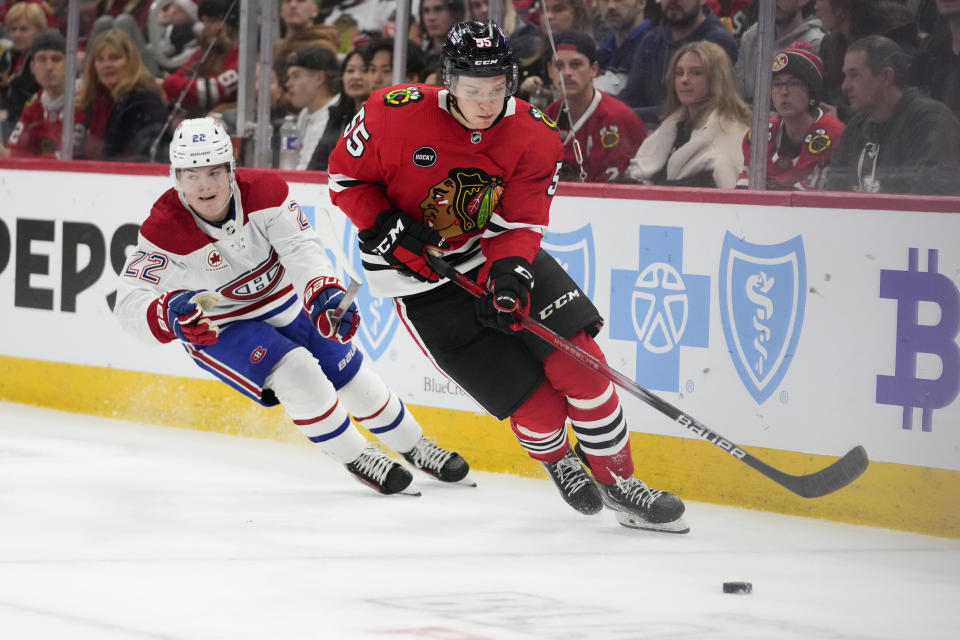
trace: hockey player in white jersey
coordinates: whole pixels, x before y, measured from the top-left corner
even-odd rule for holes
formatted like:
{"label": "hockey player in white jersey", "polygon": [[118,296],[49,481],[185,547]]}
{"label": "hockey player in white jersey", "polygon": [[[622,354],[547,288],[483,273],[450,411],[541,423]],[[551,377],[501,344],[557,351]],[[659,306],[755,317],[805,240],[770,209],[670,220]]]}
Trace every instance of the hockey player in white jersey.
{"label": "hockey player in white jersey", "polygon": [[351,424],[350,415],[411,464],[442,481],[459,482],[468,474],[468,465],[459,454],[441,448],[423,435],[420,426],[397,396],[390,391],[351,342],[361,318],[353,302],[338,320],[334,312],[345,294],[319,238],[289,193],[287,182],[269,172],[235,168],[231,142],[221,125],[211,118],[185,120],[176,130],[170,150],[173,186],[158,199],[140,230],[138,246],[130,255],[121,274],[115,313],[125,328],[148,341],[165,344],[179,339],[194,363],[263,406],[281,404],[305,436],[347,467],[356,477],[383,493],[412,492],[412,473],[367,439]]}

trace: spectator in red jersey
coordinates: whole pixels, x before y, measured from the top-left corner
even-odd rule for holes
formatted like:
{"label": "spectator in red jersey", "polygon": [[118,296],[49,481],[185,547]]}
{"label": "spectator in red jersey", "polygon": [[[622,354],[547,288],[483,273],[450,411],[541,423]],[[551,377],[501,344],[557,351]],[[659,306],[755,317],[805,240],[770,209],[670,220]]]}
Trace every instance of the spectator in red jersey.
{"label": "spectator in red jersey", "polygon": [[12,156],[39,156],[58,157],[61,139],[61,125],[64,102],[65,56],[66,47],[64,37],[56,30],[49,30],[38,36],[34,41],[31,53],[31,70],[41,88],[26,104],[8,140],[8,149]]}
{"label": "spectator in red jersey", "polygon": [[[646,136],[646,130],[641,119],[627,106],[615,98],[593,87],[593,81],[599,70],[596,45],[587,33],[572,30],[559,32],[555,37],[557,51],[553,73],[562,77],[562,85],[566,93],[566,110],[562,99],[554,102],[546,108],[546,114],[557,122],[564,148],[564,159],[560,174],[560,180],[581,180],[589,182],[616,182],[625,174],[627,166]],[[578,162],[575,145],[579,146],[582,163]],[[554,81],[554,86],[561,86],[559,76]]]}
{"label": "spectator in red jersey", "polygon": [[10,43],[8,52],[9,64],[3,66],[10,68],[0,74],[0,110],[6,110],[7,115],[0,123],[0,140],[6,139],[19,117],[26,102],[40,88],[30,71],[29,58],[34,38],[48,28],[46,14],[39,4],[22,2],[13,5],[7,13],[4,24],[8,33]]}
{"label": "spectator in red jersey", "polygon": [[751,113],[737,91],[733,66],[723,47],[706,40],[686,43],[672,57],[666,73],[667,99],[661,116],[666,116],[661,125],[644,141],[628,168],[628,175],[633,180],[649,184],[703,187],[734,188],[742,162],[742,140],[749,128]]}
{"label": "spectator in red jersey", "polygon": [[85,60],[82,85],[76,101],[76,122],[79,130],[86,134],[78,146],[76,157],[93,160],[150,161],[150,150],[153,142],[162,131],[167,115],[165,100],[154,77],[144,67],[137,47],[123,31],[112,29],[99,36],[89,48]]}
{"label": "spectator in red jersey", "polygon": [[[822,188],[833,149],[839,141],[844,125],[836,118],[823,112],[819,105],[823,89],[823,62],[808,48],[802,48],[803,42],[796,42],[793,46],[778,53],[773,62],[772,101],[777,115],[769,121],[767,136],[767,162],[766,185],[769,190],[805,190]],[[749,187],[749,170],[752,132],[748,132],[743,141],[744,166],[737,183],[738,188]]]}
{"label": "spectator in red jersey", "polygon": [[[238,69],[239,47],[238,33],[239,5],[232,0],[201,0],[198,6],[198,15],[204,27],[200,37],[201,47],[183,66],[164,80],[162,86],[168,100],[176,106],[181,106],[190,115],[204,115],[219,104],[236,100],[239,78]],[[206,49],[213,43],[210,53],[206,56]],[[182,94],[182,103],[178,104]]]}

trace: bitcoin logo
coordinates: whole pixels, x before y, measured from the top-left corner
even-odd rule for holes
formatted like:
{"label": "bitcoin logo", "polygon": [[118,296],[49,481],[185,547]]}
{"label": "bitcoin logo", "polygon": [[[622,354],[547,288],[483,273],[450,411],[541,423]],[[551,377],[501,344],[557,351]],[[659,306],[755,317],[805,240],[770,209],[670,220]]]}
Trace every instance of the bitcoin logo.
{"label": "bitcoin logo", "polygon": [[[877,375],[876,402],[884,404],[903,406],[903,430],[913,429],[913,408],[921,408],[921,429],[925,432],[932,432],[932,411],[947,406],[955,400],[960,392],[960,348],[955,341],[960,329],[960,292],[950,279],[937,271],[938,250],[929,249],[927,271],[920,271],[918,265],[919,249],[910,247],[908,257],[908,269],[904,271],[882,269],[880,281],[880,298],[897,299],[897,322],[895,370],[893,376]],[[936,355],[941,361],[942,371],[938,379],[919,378],[917,374],[917,357],[919,353]],[[938,324],[920,324],[920,302],[933,303],[939,307],[940,316]]]}

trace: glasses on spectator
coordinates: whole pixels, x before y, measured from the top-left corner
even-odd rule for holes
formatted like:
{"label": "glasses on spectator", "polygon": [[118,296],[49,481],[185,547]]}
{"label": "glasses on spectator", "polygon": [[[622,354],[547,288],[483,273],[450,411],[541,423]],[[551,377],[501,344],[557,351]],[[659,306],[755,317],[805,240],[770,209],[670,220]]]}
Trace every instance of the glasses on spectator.
{"label": "glasses on spectator", "polygon": [[789,93],[796,92],[805,86],[803,82],[796,78],[792,78],[786,81],[778,80],[774,80],[772,84],[772,90],[777,91],[785,90]]}

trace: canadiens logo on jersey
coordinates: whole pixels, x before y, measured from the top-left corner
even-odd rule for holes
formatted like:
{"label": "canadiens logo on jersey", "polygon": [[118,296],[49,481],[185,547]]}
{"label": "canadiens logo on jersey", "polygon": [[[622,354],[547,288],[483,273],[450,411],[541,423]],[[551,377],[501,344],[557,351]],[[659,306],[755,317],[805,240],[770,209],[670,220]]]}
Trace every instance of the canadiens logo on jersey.
{"label": "canadiens logo on jersey", "polygon": [[558,125],[554,120],[535,107],[531,106],[528,112],[534,119],[543,122],[546,126],[552,130],[558,130]]}
{"label": "canadiens logo on jersey", "polygon": [[398,89],[387,92],[383,97],[385,106],[397,107],[404,106],[411,103],[415,103],[421,101],[423,97],[422,91],[418,88],[414,86],[410,86],[403,89]]}
{"label": "canadiens logo on jersey", "polygon": [[612,124],[613,125],[601,127],[599,131],[601,146],[605,149],[613,148],[619,145],[620,141],[620,134],[618,125]]}
{"label": "canadiens logo on jersey", "polygon": [[260,362],[265,356],[267,352],[267,349],[261,346],[257,346],[253,351],[250,356],[250,361],[255,364]]}
{"label": "canadiens logo on jersey", "polygon": [[264,262],[220,289],[219,292],[227,299],[247,302],[257,300],[270,294],[281,280],[285,271],[276,252],[272,250],[270,255]]}
{"label": "canadiens logo on jersey", "polygon": [[430,187],[428,195],[420,203],[423,221],[445,238],[455,237],[464,233],[481,229],[485,226],[496,209],[503,191],[503,179],[499,176],[492,176],[478,168],[456,168],[449,171],[446,178]]}

